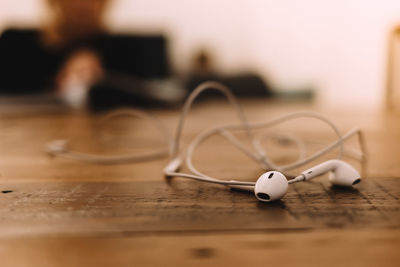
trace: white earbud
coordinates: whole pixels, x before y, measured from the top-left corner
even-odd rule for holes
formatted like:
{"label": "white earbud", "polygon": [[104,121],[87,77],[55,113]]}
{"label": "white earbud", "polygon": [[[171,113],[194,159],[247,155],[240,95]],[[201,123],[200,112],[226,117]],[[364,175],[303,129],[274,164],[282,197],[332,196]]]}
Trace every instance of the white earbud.
{"label": "white earbud", "polygon": [[361,182],[361,178],[359,173],[349,164],[343,161],[339,160],[329,160],[311,168],[303,172],[302,171],[303,180],[309,180],[316,177],[321,175],[327,172],[331,172],[330,173],[329,179],[332,184],[342,186],[352,186]]}
{"label": "white earbud", "polygon": [[[242,190],[253,191],[257,199],[263,202],[268,202],[281,199],[286,193],[288,189],[288,184],[310,180],[330,171],[329,181],[334,185],[347,186],[352,186],[361,182],[360,174],[349,164],[340,160],[329,160],[302,172],[302,174],[291,180],[287,180],[285,176],[281,173],[276,171],[269,171],[260,176],[254,186],[230,185],[231,188],[240,189]],[[238,181],[230,181],[234,183]]]}
{"label": "white earbud", "polygon": [[282,173],[275,171],[269,171],[260,176],[255,185],[254,190],[255,195],[257,199],[263,202],[268,202],[280,199],[285,195],[288,189],[288,182],[286,178]]}

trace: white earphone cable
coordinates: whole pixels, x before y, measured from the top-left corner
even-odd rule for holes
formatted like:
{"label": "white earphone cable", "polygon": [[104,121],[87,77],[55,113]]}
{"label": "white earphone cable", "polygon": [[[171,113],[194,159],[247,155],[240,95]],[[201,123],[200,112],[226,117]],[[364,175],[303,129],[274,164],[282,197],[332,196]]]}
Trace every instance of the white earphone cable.
{"label": "white earphone cable", "polygon": [[46,151],[51,155],[92,163],[101,164],[118,164],[140,162],[153,160],[165,157],[171,154],[172,137],[167,127],[158,119],[154,116],[146,112],[135,109],[121,109],[105,115],[100,121],[103,124],[118,117],[128,116],[129,117],[137,117],[149,121],[161,134],[165,140],[166,148],[159,149],[150,152],[118,155],[101,155],[79,152],[68,149],[67,145],[67,141],[61,140],[56,140],[47,144]]}
{"label": "white earphone cable", "polygon": [[[203,142],[208,138],[213,135],[219,133],[226,137],[233,145],[237,147],[242,151],[244,151],[247,155],[251,154],[251,151],[245,148],[236,138],[229,134],[227,134],[227,130],[237,130],[242,128],[242,125],[232,124],[226,124],[228,125],[218,126],[204,131],[197,136],[190,144],[187,150],[186,157],[186,164],[190,170],[194,173],[198,175],[206,175],[198,171],[194,166],[192,162],[192,156],[196,148]],[[315,118],[327,123],[333,129],[340,140],[341,136],[340,132],[334,124],[324,117],[316,113],[310,112],[297,112],[288,115],[282,116],[278,118],[265,122],[253,123],[248,126],[251,129],[259,128],[268,127],[284,122],[284,121],[301,117],[308,117]],[[297,167],[307,163],[309,163],[305,161],[311,159],[304,159],[288,165],[282,166],[275,165],[273,162],[271,162],[266,155],[263,159],[271,169],[283,172]],[[253,159],[258,159],[259,157],[253,154],[251,157]],[[339,142],[338,145],[343,148],[343,142]],[[340,159],[341,154],[339,154]]]}
{"label": "white earphone cable", "polygon": [[[265,170],[275,170],[288,175],[287,171],[300,167],[339,147],[339,160],[346,151],[344,147],[344,142],[357,133],[361,151],[361,155],[352,151],[350,155],[361,160],[364,164],[366,160],[366,150],[363,135],[359,129],[353,129],[342,136],[336,125],[331,121],[318,113],[306,111],[291,113],[268,121],[249,123],[243,111],[236,98],[226,86],[216,82],[204,82],[197,87],[188,97],[184,104],[178,123],[174,137],[172,137],[168,129],[160,120],[146,112],[135,109],[126,109],[115,111],[103,117],[102,121],[106,122],[121,116],[136,117],[148,120],[162,135],[165,139],[166,147],[150,152],[138,154],[112,155],[98,155],[73,151],[68,149],[65,141],[54,141],[47,145],[47,149],[50,154],[67,158],[98,164],[115,164],[155,160],[170,155],[173,168],[168,167],[164,169],[164,174],[169,177],[175,176],[207,182],[225,185],[246,186],[254,186],[254,182],[223,180],[209,176],[201,172],[194,166],[192,158],[197,147],[213,135],[218,134],[225,138],[234,146],[260,165]],[[264,136],[256,137],[252,130],[271,127],[297,118],[311,118],[319,120],[328,125],[336,134],[337,140],[306,158],[304,144],[300,139],[293,137],[286,137],[299,148],[299,158],[295,162],[284,165],[278,165],[270,160],[261,143]],[[239,116],[240,124],[229,124],[221,125],[205,130],[198,134],[183,152],[179,156],[179,149],[185,120],[196,98],[203,92],[210,89],[217,90],[224,94]],[[251,142],[254,151],[246,146],[230,132],[236,130],[244,130]],[[182,161],[186,161],[186,166],[194,174],[181,173],[176,171],[181,165]],[[290,183],[299,181],[303,178],[299,176],[288,182]]]}
{"label": "white earphone cable", "polygon": [[[197,145],[193,146],[191,145],[195,142],[192,142],[188,149],[188,152],[186,156],[186,164],[190,171],[197,175],[194,175],[176,172],[164,172],[169,176],[174,176],[193,179],[206,182],[210,182],[215,183],[227,185],[251,185],[251,182],[243,182],[243,184],[239,181],[227,181],[223,180],[213,177],[207,175],[197,170],[194,166],[192,162],[191,156],[193,152]],[[291,169],[292,168],[301,166],[310,162],[334,149],[353,136],[360,133],[359,129],[355,128],[347,133],[342,137],[319,151],[308,157],[292,165]],[[294,179],[288,181],[292,183],[302,181],[302,176],[299,176]],[[362,144],[361,148],[364,152],[364,147]],[[362,142],[360,139],[360,145]]]}
{"label": "white earphone cable", "polygon": [[250,129],[249,124],[245,115],[235,96],[231,92],[227,87],[219,83],[208,81],[210,82],[205,82],[196,87],[192,93],[188,97],[184,104],[178,124],[176,131],[171,154],[172,158],[178,156],[181,137],[184,125],[185,119],[195,99],[204,91],[212,89],[217,90],[221,92],[225,95],[229,102],[234,108],[237,112],[242,126],[245,130],[249,138],[252,142],[256,152],[262,155],[263,151],[259,147],[255,145],[255,141],[254,136]]}

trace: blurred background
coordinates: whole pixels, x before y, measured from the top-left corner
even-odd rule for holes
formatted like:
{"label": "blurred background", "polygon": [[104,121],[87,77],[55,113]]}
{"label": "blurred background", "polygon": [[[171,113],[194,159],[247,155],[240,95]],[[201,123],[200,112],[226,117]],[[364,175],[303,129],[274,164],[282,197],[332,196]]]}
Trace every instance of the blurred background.
{"label": "blurred background", "polygon": [[[212,68],[219,73],[226,75],[249,71],[259,74],[273,89],[282,92],[292,92],[309,88],[314,89],[319,103],[329,106],[362,106],[372,108],[381,108],[385,103],[387,82],[389,37],[400,20],[400,0],[345,0],[329,1],[307,0],[298,1],[288,0],[277,1],[265,0],[208,0],[198,1],[176,0],[163,1],[159,0],[113,0],[107,9],[105,20],[106,27],[110,32],[140,34],[161,34],[167,37],[169,62],[173,73],[179,76],[185,76],[193,67],[193,59],[202,55],[202,51],[207,51],[207,57],[211,57]],[[48,6],[45,0],[0,0],[0,31],[13,27],[24,28],[38,28],[48,19]]]}

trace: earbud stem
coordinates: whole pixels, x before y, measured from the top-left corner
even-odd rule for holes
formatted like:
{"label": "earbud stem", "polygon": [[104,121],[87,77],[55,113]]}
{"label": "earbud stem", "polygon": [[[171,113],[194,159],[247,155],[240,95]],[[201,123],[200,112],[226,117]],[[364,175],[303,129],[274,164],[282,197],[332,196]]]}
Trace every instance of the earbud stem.
{"label": "earbud stem", "polygon": [[337,160],[329,160],[327,161],[322,163],[304,171],[301,173],[304,177],[304,180],[309,180],[311,179],[319,176],[335,169],[337,162]]}
{"label": "earbud stem", "polygon": [[361,182],[361,177],[357,170],[349,164],[343,161],[335,159],[337,160],[330,160],[320,164],[305,171],[301,173],[304,177],[306,181],[325,173],[330,172],[329,180],[332,184],[342,186],[352,186]]}

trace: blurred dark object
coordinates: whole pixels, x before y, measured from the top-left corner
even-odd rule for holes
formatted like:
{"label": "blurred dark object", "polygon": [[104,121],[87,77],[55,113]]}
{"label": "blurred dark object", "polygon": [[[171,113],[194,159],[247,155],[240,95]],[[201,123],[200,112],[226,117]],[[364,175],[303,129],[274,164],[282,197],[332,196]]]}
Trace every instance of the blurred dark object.
{"label": "blurred dark object", "polygon": [[16,30],[12,29],[4,32],[0,37],[0,92],[9,94],[32,93],[41,93],[50,90],[51,84],[61,64],[66,56],[67,51],[61,51],[50,49],[43,47],[40,40],[39,31],[33,30]]}
{"label": "blurred dark object", "polygon": [[192,72],[199,75],[204,75],[216,73],[216,71],[214,67],[214,63],[213,59],[214,57],[208,50],[203,48],[204,49],[199,50],[194,56],[192,62]]}
{"label": "blurred dark object", "polygon": [[96,52],[100,58],[106,72],[115,72],[133,76],[134,77],[147,79],[151,78],[164,79],[170,74],[167,52],[166,37],[159,35],[152,36],[148,35],[139,36],[123,34],[98,34],[73,42],[61,47],[48,47],[44,45],[41,39],[41,34],[39,30],[7,30],[0,37],[0,92],[8,94],[35,93],[40,93],[47,92],[53,89],[55,76],[66,59],[75,51],[82,49],[89,49]]}
{"label": "blurred dark object", "polygon": [[101,111],[113,109],[118,107],[141,106],[143,105],[147,106],[156,105],[160,105],[160,103],[139,92],[145,92],[147,88],[146,84],[142,81],[137,80],[133,81],[130,81],[130,86],[128,87],[122,83],[118,80],[116,80],[107,78],[102,81],[91,88],[89,92],[89,106],[92,111]]}
{"label": "blurred dark object", "polygon": [[[216,81],[221,83],[225,85],[230,88],[235,95],[241,97],[269,97],[273,95],[270,87],[264,81],[259,75],[250,73],[241,73],[243,74],[231,75],[227,75],[207,74],[209,75],[193,74],[188,80],[186,87],[189,92],[190,92],[196,88],[200,84],[205,81]],[[209,97],[221,96],[220,92],[212,91],[208,91],[204,94],[203,99]]]}
{"label": "blurred dark object", "polygon": [[[124,106],[168,107],[182,104],[186,96],[199,85],[206,81],[217,81],[229,87],[236,96],[243,97],[268,97],[273,95],[269,88],[260,77],[254,74],[242,74],[230,76],[208,75],[192,75],[187,84],[183,87],[180,83],[164,79],[160,81],[137,79],[119,74],[108,74],[102,81],[97,84],[90,90],[89,103],[92,110],[99,111]],[[210,90],[199,96],[202,99],[214,98],[224,96],[219,92]]]}
{"label": "blurred dark object", "polygon": [[182,85],[177,81],[173,79],[153,79],[149,80],[145,79],[139,79],[132,76],[119,73],[107,73],[105,77],[99,82],[93,86],[89,92],[89,105],[92,111],[101,111],[114,108],[135,106],[142,107],[167,107],[176,105],[181,103],[187,94]]}
{"label": "blurred dark object", "polygon": [[[194,55],[192,59],[191,73],[188,78],[185,87],[189,93],[194,90],[200,83],[207,81],[216,81],[221,83],[230,88],[236,96],[243,97],[268,97],[272,95],[271,89],[260,76],[254,73],[246,72],[239,73],[235,75],[223,75],[219,74],[216,67],[214,66],[215,56],[210,49],[204,48],[200,48]],[[212,91],[208,91],[200,96],[203,99],[211,97],[221,96],[220,92]]]}

